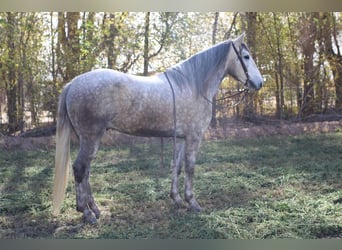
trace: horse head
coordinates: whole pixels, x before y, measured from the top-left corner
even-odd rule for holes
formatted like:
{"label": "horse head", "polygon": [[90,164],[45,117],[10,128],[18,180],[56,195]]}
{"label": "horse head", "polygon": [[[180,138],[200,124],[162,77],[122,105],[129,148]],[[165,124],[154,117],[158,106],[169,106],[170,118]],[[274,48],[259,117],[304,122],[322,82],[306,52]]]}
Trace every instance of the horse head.
{"label": "horse head", "polygon": [[239,37],[232,41],[232,48],[229,52],[228,59],[229,66],[228,70],[228,74],[235,78],[237,80],[245,84],[246,87],[252,90],[259,90],[263,85],[263,78],[255,63],[254,59],[253,59],[247,46],[243,41],[245,34],[239,35]]}

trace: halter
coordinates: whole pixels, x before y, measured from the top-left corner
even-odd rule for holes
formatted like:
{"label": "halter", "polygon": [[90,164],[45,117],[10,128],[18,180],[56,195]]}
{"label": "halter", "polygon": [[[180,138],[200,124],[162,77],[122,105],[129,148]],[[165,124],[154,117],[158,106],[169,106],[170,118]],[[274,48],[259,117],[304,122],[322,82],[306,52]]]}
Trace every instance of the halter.
{"label": "halter", "polygon": [[246,76],[246,80],[244,84],[246,87],[248,84],[249,80],[249,76],[247,68],[241,56],[241,49],[239,53],[237,49],[235,46],[234,42],[232,42],[232,45],[235,52],[238,58],[243,69]]}

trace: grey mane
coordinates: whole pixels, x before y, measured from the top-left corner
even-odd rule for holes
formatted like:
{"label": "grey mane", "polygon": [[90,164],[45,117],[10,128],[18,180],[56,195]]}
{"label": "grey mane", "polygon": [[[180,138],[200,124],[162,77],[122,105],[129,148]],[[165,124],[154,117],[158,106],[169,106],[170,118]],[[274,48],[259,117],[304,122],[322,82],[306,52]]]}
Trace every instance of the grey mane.
{"label": "grey mane", "polygon": [[[199,95],[205,95],[208,89],[210,84],[214,84],[210,78],[212,76],[219,70],[220,66],[226,62],[229,50],[231,47],[232,40],[228,40],[220,43],[206,50],[200,52],[194,55],[188,59],[168,69],[167,72],[168,76],[171,78],[173,83],[177,84],[180,89],[185,85],[189,86]],[[215,81],[221,81],[226,76],[223,75],[215,79]]]}

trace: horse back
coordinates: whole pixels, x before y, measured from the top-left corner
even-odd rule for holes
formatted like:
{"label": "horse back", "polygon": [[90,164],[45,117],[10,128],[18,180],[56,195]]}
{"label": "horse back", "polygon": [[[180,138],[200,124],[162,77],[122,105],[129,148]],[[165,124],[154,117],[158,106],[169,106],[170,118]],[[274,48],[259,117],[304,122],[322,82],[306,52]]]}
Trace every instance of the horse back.
{"label": "horse back", "polygon": [[164,134],[169,134],[172,129],[172,98],[169,86],[162,81],[160,77],[143,77],[126,74],[112,70],[103,69],[89,72],[76,77],[71,84],[66,101],[68,112],[71,120],[76,130],[89,131],[99,131],[108,128],[112,128],[126,133],[142,135],[146,133],[151,134]]}

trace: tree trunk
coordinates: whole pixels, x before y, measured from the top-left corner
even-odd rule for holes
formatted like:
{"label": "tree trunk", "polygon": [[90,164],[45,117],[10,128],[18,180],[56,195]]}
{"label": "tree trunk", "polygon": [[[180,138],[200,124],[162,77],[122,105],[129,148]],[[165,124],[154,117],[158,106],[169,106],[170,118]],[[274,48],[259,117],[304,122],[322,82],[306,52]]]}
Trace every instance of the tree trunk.
{"label": "tree trunk", "polygon": [[319,72],[322,72],[321,77],[317,77],[318,81],[318,83],[315,89],[316,96],[315,97],[315,110],[316,110],[321,113],[326,111],[327,105],[327,100],[326,95],[327,91],[327,87],[325,83],[327,81],[327,77],[326,72],[324,65],[325,60],[324,43],[324,23],[323,23],[321,18],[321,14],[318,14],[317,19],[318,19],[317,30],[317,40],[319,57],[318,64],[318,68]]}
{"label": "tree trunk", "polygon": [[336,55],[334,60],[335,68],[333,71],[333,74],[335,86],[335,91],[336,97],[335,104],[335,108],[340,111],[342,110],[342,57],[337,55]]}
{"label": "tree trunk", "polygon": [[[301,73],[301,66],[300,62],[297,57],[298,57],[298,48],[297,44],[298,39],[297,34],[297,28],[295,27],[297,22],[297,18],[296,18],[298,14],[292,13],[293,14],[288,13],[286,14],[289,33],[291,52],[291,57],[292,59],[291,64],[293,65],[290,69],[291,77],[290,81],[295,84],[295,92],[297,107],[297,111],[299,110],[300,111],[302,106],[302,91],[301,78],[302,80]],[[301,112],[299,112],[298,111],[299,119],[301,119]],[[290,112],[294,112],[294,108],[292,108]],[[293,18],[292,15],[297,15]]]}
{"label": "tree trunk", "polygon": [[148,75],[149,58],[149,44],[150,26],[150,12],[146,12],[145,17],[145,24],[144,29],[145,27],[144,34],[144,51],[143,55],[144,63],[143,71],[143,75],[146,76]]}
{"label": "tree trunk", "polygon": [[79,32],[78,26],[78,22],[80,17],[80,13],[78,12],[67,12],[66,16],[67,26],[67,39],[64,44],[65,47],[67,52],[66,55],[67,60],[66,61],[66,80],[69,81],[71,80],[80,73],[80,61],[79,63],[80,55]]}
{"label": "tree trunk", "polygon": [[314,21],[316,17],[315,18],[316,13],[308,13],[303,15],[301,18],[300,41],[302,51],[304,59],[303,65],[304,71],[304,87],[303,98],[302,111],[303,115],[308,115],[314,113],[314,101],[315,97],[314,88],[314,83],[317,82],[316,71],[314,64],[314,59],[316,35],[316,25]]}
{"label": "tree trunk", "polygon": [[[80,17],[80,12],[67,12],[66,15],[62,12],[58,12],[58,36],[57,55],[57,59],[59,67],[59,72],[62,75],[64,83],[66,83],[70,81],[76,76],[80,73],[80,61],[79,63],[80,55],[79,32],[78,26],[78,22]],[[67,29],[65,28],[67,23]]]}
{"label": "tree trunk", "polygon": [[65,46],[66,41],[65,20],[65,16],[64,12],[58,12],[58,16],[57,33],[58,34],[56,50],[56,62],[57,66],[56,75],[60,75],[62,77],[64,84],[67,83],[67,78],[65,74],[64,67],[65,69],[65,61],[66,55],[64,46]]}
{"label": "tree trunk", "polygon": [[82,52],[80,56],[80,64],[81,62],[80,72],[85,72],[89,71],[95,66],[96,62],[96,57],[98,56],[99,46],[97,38],[96,40],[95,31],[95,12],[85,12],[83,13],[82,22],[82,40],[80,44],[81,44],[82,48]]}
{"label": "tree trunk", "polygon": [[[335,104],[335,108],[338,110],[342,110],[342,56],[337,37],[336,22],[335,17],[333,13],[320,13],[320,20],[323,26],[322,30],[323,30],[324,50],[332,70],[334,80],[336,97]],[[334,51],[333,47],[332,39],[335,44],[336,52]]]}
{"label": "tree trunk", "polygon": [[[216,115],[217,111],[216,94],[213,99],[212,108],[212,112],[211,127],[216,128],[217,126],[217,120]],[[217,26],[218,24],[219,12],[215,12],[213,27],[212,38],[212,44],[215,45],[216,43]]]}
{"label": "tree trunk", "polygon": [[51,64],[52,86],[51,101],[49,107],[49,108],[52,113],[52,115],[54,123],[56,123],[57,108],[58,98],[58,93],[59,95],[57,84],[57,59],[56,61],[57,53],[58,49],[55,43],[55,33],[53,24],[54,20],[54,13],[50,11],[50,23],[51,43]]}
{"label": "tree trunk", "polygon": [[115,68],[116,62],[117,57],[115,51],[115,45],[114,47],[115,38],[118,32],[115,23],[115,14],[111,13],[110,12],[109,19],[109,23],[110,21],[109,28],[109,36],[105,39],[107,40],[106,42],[108,51],[107,56],[108,68],[113,69]]}
{"label": "tree trunk", "polygon": [[15,50],[16,52],[14,35],[15,33],[16,21],[15,14],[8,12],[7,15],[7,19],[6,32],[7,40],[6,40],[8,51],[8,58],[6,64],[7,68],[6,87],[7,100],[8,128],[8,133],[11,134],[17,131],[18,125],[18,113],[17,98],[18,88],[16,79],[15,62]]}
{"label": "tree trunk", "polygon": [[276,47],[277,61],[275,64],[276,68],[277,90],[277,99],[276,97],[277,103],[276,116],[277,118],[282,119],[284,115],[284,85],[284,77],[283,72],[284,68],[283,63],[283,58],[282,45],[280,39],[280,34],[279,21],[277,16],[276,13],[273,13],[273,18],[275,30],[277,35],[276,38]]}
{"label": "tree trunk", "polygon": [[[256,27],[257,19],[257,12],[246,12],[246,17],[247,27],[246,31],[247,35],[247,41],[248,47],[249,47],[253,58],[256,60],[256,56],[255,52],[256,46],[256,31],[257,25]],[[247,96],[245,100],[246,103],[243,112],[244,117],[248,119],[252,119],[254,118],[256,113],[257,97],[257,92],[253,92],[248,95]]]}

